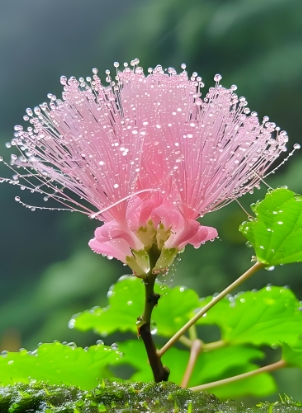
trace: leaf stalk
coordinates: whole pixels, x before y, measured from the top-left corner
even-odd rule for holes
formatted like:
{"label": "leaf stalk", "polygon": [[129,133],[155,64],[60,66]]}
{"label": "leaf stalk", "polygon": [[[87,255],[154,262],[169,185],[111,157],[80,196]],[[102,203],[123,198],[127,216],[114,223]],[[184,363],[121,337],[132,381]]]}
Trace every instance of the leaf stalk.
{"label": "leaf stalk", "polygon": [[279,360],[279,361],[274,363],[246,373],[240,374],[239,375],[213,382],[197,386],[190,388],[193,392],[202,391],[214,388],[223,385],[231,383],[266,372],[270,372],[276,370],[280,368],[286,367],[286,362],[283,360]]}
{"label": "leaf stalk", "polygon": [[264,263],[256,262],[252,267],[243,274],[219,294],[215,297],[206,305],[190,320],[157,352],[158,357],[162,357],[165,352],[191,327],[210,309],[217,303],[234,289],[240,285],[252,275],[259,270],[265,267]]}

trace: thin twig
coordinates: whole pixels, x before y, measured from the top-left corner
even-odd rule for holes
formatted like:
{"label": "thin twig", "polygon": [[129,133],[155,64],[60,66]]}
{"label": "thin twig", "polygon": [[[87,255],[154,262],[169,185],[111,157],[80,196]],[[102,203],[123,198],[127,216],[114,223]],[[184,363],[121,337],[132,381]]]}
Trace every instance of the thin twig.
{"label": "thin twig", "polygon": [[180,342],[187,347],[191,348],[192,344],[192,340],[191,340],[187,337],[184,335],[182,335],[179,339]]}
{"label": "thin twig", "polygon": [[194,325],[192,326],[191,326],[188,332],[189,332],[189,337],[191,341],[195,340],[199,337],[197,335],[196,326]]}
{"label": "thin twig", "polygon": [[193,371],[197,360],[200,353],[202,349],[202,341],[198,339],[195,339],[192,343],[189,360],[187,366],[185,373],[180,386],[184,388],[186,388],[187,387]]}
{"label": "thin twig", "polygon": [[203,346],[203,350],[206,351],[213,350],[224,347],[228,344],[223,340],[219,340],[214,342],[208,343],[204,343]]}
{"label": "thin twig", "polygon": [[163,357],[162,356],[189,328],[211,308],[234,289],[256,272],[265,266],[265,265],[257,261],[252,267],[231,284],[228,287],[215,297],[205,306],[188,322],[157,352],[158,357]]}
{"label": "thin twig", "polygon": [[286,362],[283,360],[281,360],[277,362],[246,373],[245,373],[225,379],[197,386],[190,388],[190,390],[194,391],[194,392],[207,390],[216,387],[226,384],[231,383],[250,377],[266,372],[270,372],[286,366]]}

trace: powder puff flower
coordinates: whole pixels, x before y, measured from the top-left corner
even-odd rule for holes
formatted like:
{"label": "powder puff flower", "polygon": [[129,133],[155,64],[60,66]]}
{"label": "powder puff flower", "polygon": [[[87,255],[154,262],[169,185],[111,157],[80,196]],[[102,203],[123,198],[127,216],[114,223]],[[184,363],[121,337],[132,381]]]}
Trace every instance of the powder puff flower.
{"label": "powder puff flower", "polygon": [[[173,261],[177,253],[189,243],[197,248],[206,241],[214,239],[217,235],[216,229],[200,225],[198,218],[227,204],[257,186],[268,168],[285,148],[288,136],[265,117],[260,124],[256,112],[249,113],[245,98],[240,98],[234,93],[237,87],[223,88],[219,83],[221,76],[215,75],[216,83],[202,100],[200,90],[204,85],[195,72],[190,79],[184,69],[179,75],[172,67],[165,71],[159,65],[146,76],[137,59],[120,72],[117,64],[114,80],[106,70],[108,85],[104,86],[94,68],[92,78],[60,78],[64,88],[61,100],[49,94],[50,103],[44,103],[32,110],[28,109],[24,119],[32,125],[25,130],[20,126],[15,126],[15,137],[10,144],[19,150],[19,155],[12,154],[10,167],[16,173],[12,180],[2,179],[56,200],[68,209],[79,211],[105,223],[96,229],[95,237],[88,243],[93,251],[115,258],[129,265],[137,276],[143,277],[151,271],[155,273],[163,272]],[[15,199],[23,204],[19,197]]]}

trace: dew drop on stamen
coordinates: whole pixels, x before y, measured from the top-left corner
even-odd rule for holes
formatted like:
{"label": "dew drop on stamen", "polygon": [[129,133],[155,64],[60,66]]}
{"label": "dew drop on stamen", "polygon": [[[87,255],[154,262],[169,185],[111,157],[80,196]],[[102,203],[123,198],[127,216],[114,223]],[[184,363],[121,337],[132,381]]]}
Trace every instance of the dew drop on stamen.
{"label": "dew drop on stamen", "polygon": [[219,74],[216,74],[214,77],[214,81],[217,82],[219,82],[222,78],[223,77]]}

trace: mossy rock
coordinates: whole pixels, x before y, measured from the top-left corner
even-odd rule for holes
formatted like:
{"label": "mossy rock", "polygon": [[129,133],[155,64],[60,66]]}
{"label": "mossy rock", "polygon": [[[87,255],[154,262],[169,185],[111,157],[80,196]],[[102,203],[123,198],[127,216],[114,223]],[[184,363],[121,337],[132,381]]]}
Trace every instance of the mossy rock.
{"label": "mossy rock", "polygon": [[262,404],[254,408],[247,408],[240,402],[230,401],[222,403],[213,395],[205,392],[195,393],[189,390],[180,388],[172,383],[162,383],[158,384],[150,383],[120,383],[105,381],[93,390],[89,391],[84,391],[72,386],[65,386],[49,385],[43,382],[33,381],[29,384],[20,383],[0,389],[0,413],[130,413],[141,413],[145,412],[160,413],[236,413],[244,412],[251,413],[302,412],[302,404],[296,404],[288,400],[282,403],[270,404]]}

